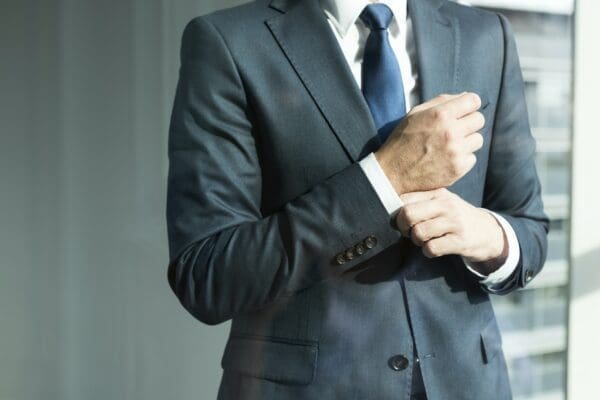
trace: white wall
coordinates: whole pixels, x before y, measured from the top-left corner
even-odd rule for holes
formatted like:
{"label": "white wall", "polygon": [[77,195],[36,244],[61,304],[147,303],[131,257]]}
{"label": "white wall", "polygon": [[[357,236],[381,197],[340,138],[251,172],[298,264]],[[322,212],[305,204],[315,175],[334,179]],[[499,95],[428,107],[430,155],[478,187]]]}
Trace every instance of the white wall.
{"label": "white wall", "polygon": [[572,212],[572,264],[570,294],[568,395],[569,400],[584,400],[598,398],[598,375],[600,371],[600,341],[598,337],[600,329],[600,180],[598,176],[600,169],[600,131],[598,122],[600,98],[600,48],[597,43],[600,36],[600,3],[596,0],[576,0],[575,42],[574,130],[573,147]]}
{"label": "white wall", "polygon": [[60,352],[58,292],[61,286],[61,280],[57,273],[59,243],[56,233],[58,218],[56,201],[60,191],[60,182],[56,174],[60,161],[57,155],[58,105],[54,99],[59,88],[55,78],[58,70],[57,41],[58,22],[55,2],[50,0],[40,4],[10,0],[4,1],[0,7],[0,256],[0,399],[42,399],[47,392],[50,399],[58,399],[60,370],[56,365]]}
{"label": "white wall", "polygon": [[166,149],[168,121],[177,78],[179,43],[185,22],[197,15],[232,3],[223,1],[111,0],[14,0],[1,2],[0,23],[2,45],[1,80],[1,139],[0,252],[0,400],[214,399],[220,377],[220,359],[229,324],[216,327],[203,326],[182,310],[166,281],[167,247],[164,211],[167,164]]}

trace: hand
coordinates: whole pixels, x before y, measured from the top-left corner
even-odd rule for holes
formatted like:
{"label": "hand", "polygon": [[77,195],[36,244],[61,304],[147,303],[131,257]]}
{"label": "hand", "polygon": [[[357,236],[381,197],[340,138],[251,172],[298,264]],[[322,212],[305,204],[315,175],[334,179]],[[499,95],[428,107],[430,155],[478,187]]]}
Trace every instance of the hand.
{"label": "hand", "polygon": [[487,275],[504,263],[508,253],[508,244],[503,229],[493,215],[484,209],[475,207],[447,189],[439,189],[431,191],[408,193],[400,196],[404,203],[397,215],[396,220],[398,227],[405,236],[410,237],[414,244],[421,247],[425,256],[431,258],[451,254],[461,255],[471,262],[478,263],[477,270],[483,274]]}
{"label": "hand", "polygon": [[429,101],[413,108],[394,130],[380,149],[375,152],[375,157],[398,194],[420,191],[425,191],[449,186],[467,173],[475,164],[476,158],[473,153],[483,146],[483,137],[477,131],[484,126],[485,120],[482,114],[477,111],[481,105],[480,97],[474,93],[465,93],[458,95],[441,95]]}

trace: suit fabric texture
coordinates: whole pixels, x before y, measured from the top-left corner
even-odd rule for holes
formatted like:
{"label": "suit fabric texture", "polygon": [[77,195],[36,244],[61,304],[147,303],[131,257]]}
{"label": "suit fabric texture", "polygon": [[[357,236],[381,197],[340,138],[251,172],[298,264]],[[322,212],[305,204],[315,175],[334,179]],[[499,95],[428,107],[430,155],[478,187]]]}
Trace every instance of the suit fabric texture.
{"label": "suit fabric texture", "polygon": [[[441,93],[472,91],[480,95],[486,123],[481,132],[485,140],[473,169],[448,189],[472,204],[500,213],[512,226],[519,241],[521,257],[513,275],[494,290],[482,286],[456,255],[429,259],[395,228],[357,161],[381,145],[370,112],[329,27],[318,0],[262,0],[192,19],[184,30],[181,47],[181,64],[169,135],[169,164],[167,211],[170,258],[168,281],[184,307],[197,319],[210,325],[233,319],[222,361],[223,373],[218,399],[409,399],[413,357],[418,354],[428,399],[511,399],[511,393],[501,339],[489,296],[506,294],[525,286],[541,269],[546,256],[548,220],[545,216],[534,161],[535,143],[528,124],[523,82],[513,35],[506,19],[501,15],[442,0],[408,0],[408,10],[413,21],[419,65],[419,86],[424,102]],[[396,369],[398,357],[404,354],[410,365]]]}

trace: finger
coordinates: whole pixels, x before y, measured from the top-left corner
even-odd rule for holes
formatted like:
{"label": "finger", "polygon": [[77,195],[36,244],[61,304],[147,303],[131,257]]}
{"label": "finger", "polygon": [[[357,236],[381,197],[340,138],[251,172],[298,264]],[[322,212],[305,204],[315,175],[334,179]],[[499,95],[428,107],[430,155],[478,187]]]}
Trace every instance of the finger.
{"label": "finger", "polygon": [[400,197],[404,205],[410,204],[412,203],[430,200],[434,199],[434,198],[442,196],[448,192],[446,188],[439,188],[441,189],[436,189],[428,191],[413,192],[401,194]]}
{"label": "finger", "polygon": [[446,102],[452,99],[460,96],[465,93],[459,94],[441,94],[426,102],[420,104],[412,108],[410,112],[419,112],[437,106]]}
{"label": "finger", "polygon": [[476,155],[473,153],[469,153],[471,154],[468,154],[462,158],[462,166],[460,167],[462,171],[464,171],[462,176],[466,175],[472,168],[476,165],[477,159]]}
{"label": "finger", "polygon": [[443,215],[446,208],[445,206],[446,202],[441,198],[433,198],[435,199],[408,204],[403,206],[398,213],[396,221],[398,227],[405,236],[411,236],[411,229],[416,225],[424,221],[439,217]]}
{"label": "finger", "polygon": [[411,239],[415,245],[420,246],[433,239],[438,238],[450,233],[454,233],[454,224],[451,219],[443,216],[423,221],[413,226],[410,232]]}
{"label": "finger", "polygon": [[480,130],[484,127],[485,123],[485,118],[481,112],[475,111],[457,120],[457,128],[464,132],[466,136],[472,133]]}
{"label": "finger", "polygon": [[423,244],[421,248],[424,255],[429,258],[434,258],[452,254],[460,254],[460,241],[457,235],[451,234],[447,234],[440,237],[430,240]]}
{"label": "finger", "polygon": [[437,108],[446,113],[452,118],[458,119],[463,117],[474,112],[479,109],[481,105],[481,101],[480,97],[476,94],[471,92],[467,92],[442,104],[438,105]]}
{"label": "finger", "polygon": [[483,146],[484,142],[483,136],[480,133],[476,132],[464,138],[462,148],[466,151],[464,152],[472,153],[478,150]]}

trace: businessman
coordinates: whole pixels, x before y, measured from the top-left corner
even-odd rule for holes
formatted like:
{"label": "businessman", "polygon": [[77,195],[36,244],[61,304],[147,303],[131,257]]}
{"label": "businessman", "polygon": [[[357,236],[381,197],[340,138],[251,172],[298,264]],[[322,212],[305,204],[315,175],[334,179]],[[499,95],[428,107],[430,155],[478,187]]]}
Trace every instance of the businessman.
{"label": "businessman", "polygon": [[221,365],[224,369],[218,399],[471,399],[502,400],[512,398],[501,339],[489,295],[502,295],[527,285],[541,269],[546,256],[548,220],[544,213],[534,159],[535,145],[528,123],[523,84],[513,35],[504,16],[442,0],[261,0],[191,20],[184,30],[181,48],[181,67],[170,127],[167,219],[170,250],[169,283],[184,307],[199,320],[210,325],[233,319]]}

